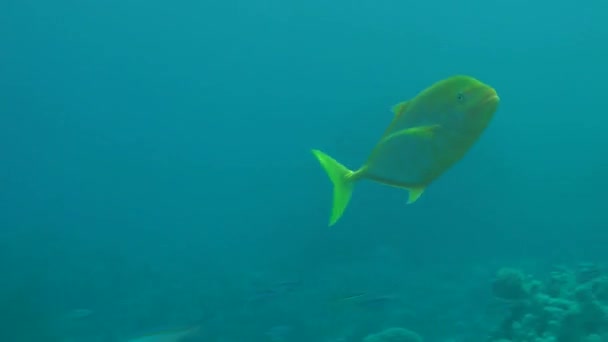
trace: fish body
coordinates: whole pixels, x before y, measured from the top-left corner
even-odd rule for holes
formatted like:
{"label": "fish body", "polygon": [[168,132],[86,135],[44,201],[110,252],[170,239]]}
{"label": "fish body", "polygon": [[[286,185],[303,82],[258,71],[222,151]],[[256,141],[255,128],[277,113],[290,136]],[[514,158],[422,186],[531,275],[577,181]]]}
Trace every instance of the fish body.
{"label": "fish body", "polygon": [[429,185],[463,157],[479,138],[491,120],[499,105],[499,97],[493,88],[470,76],[458,75],[435,83],[410,100],[399,103],[393,107],[394,118],[372,151],[365,164],[354,172],[320,150],[311,150],[327,173],[334,186],[333,205],[329,225],[335,224],[343,214],[350,200],[354,184],[358,180],[367,179],[409,191],[408,203],[414,203]]}

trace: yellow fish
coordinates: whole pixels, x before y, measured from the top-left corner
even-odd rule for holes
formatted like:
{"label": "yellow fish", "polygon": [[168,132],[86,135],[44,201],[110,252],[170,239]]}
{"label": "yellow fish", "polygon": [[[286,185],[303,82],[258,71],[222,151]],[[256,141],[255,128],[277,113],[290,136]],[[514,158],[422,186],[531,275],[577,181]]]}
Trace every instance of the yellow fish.
{"label": "yellow fish", "polygon": [[368,179],[391,186],[409,190],[408,204],[416,201],[430,184],[464,156],[480,136],[491,120],[499,105],[499,97],[493,88],[470,76],[457,75],[438,82],[425,89],[412,99],[393,106],[394,117],[384,134],[371,153],[366,163],[354,172],[319,150],[312,150],[333,183],[333,206],[328,226],[334,225],[343,214],[350,200],[354,184],[357,180]]}

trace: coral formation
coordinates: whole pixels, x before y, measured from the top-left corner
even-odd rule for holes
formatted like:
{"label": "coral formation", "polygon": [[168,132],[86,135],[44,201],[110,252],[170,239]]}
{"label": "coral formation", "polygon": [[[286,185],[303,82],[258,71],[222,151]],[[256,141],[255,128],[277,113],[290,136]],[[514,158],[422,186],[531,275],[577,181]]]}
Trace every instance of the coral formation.
{"label": "coral formation", "polygon": [[389,328],[378,333],[368,335],[362,342],[422,342],[422,338],[416,333],[410,330],[402,328],[395,327],[393,328]]}
{"label": "coral formation", "polygon": [[499,270],[492,284],[492,290],[494,295],[499,298],[507,300],[517,300],[522,299],[528,296],[530,291],[530,287],[525,275],[520,270],[509,268],[504,268]]}
{"label": "coral formation", "polygon": [[494,296],[509,303],[509,312],[498,329],[489,337],[488,341],[497,342],[586,342],[608,340],[608,276],[597,266],[589,264],[579,265],[576,270],[560,269],[552,272],[546,281],[542,282],[526,276],[521,271],[505,268],[498,272],[492,286]]}

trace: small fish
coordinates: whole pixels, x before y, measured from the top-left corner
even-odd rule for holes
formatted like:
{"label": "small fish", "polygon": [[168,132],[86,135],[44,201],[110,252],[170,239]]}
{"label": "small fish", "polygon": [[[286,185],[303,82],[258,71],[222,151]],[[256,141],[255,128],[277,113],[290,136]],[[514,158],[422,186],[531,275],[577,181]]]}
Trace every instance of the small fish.
{"label": "small fish", "polygon": [[355,292],[357,293],[352,293],[348,295],[338,298],[339,301],[350,301],[360,299],[369,296],[369,293],[367,292]]}
{"label": "small fish", "polygon": [[248,302],[260,302],[279,297],[283,295],[291,293],[297,289],[300,285],[300,281],[294,281],[291,280],[287,281],[283,281],[276,283],[273,287],[261,289],[253,292],[253,294],[249,297]]}
{"label": "small fish", "polygon": [[363,299],[358,303],[361,308],[372,310],[383,310],[398,306],[402,304],[400,298],[395,296],[389,295],[379,295]]}
{"label": "small fish", "polygon": [[353,304],[358,307],[365,309],[372,309],[374,310],[383,309],[401,304],[401,301],[399,297],[394,295],[383,295],[375,294],[368,292],[357,292],[359,293],[354,293],[344,296],[339,297],[333,301],[335,305],[336,304]]}
{"label": "small fish", "polygon": [[274,289],[262,289],[264,290],[259,290],[254,292],[247,300],[248,303],[258,303],[265,302],[272,299],[279,297],[282,293]]}
{"label": "small fish", "polygon": [[285,280],[287,281],[282,281],[276,284],[277,288],[284,292],[291,292],[301,286],[301,282],[297,280]]}
{"label": "small fish", "polygon": [[199,331],[200,326],[186,328],[156,332],[149,334],[144,335],[130,339],[126,342],[179,342],[188,337],[195,335]]}
{"label": "small fish", "polygon": [[88,309],[74,309],[64,315],[64,318],[70,320],[76,320],[83,319],[89,317],[93,314],[93,311]]}
{"label": "small fish", "polygon": [[278,325],[270,328],[270,329],[264,334],[269,337],[272,342],[282,342],[286,341],[288,336],[292,331],[293,330],[291,326],[285,325]]}
{"label": "small fish", "polygon": [[471,77],[458,75],[438,82],[421,92],[411,100],[393,106],[394,118],[371,153],[366,163],[356,171],[352,171],[322,151],[315,149],[311,150],[328,175],[333,185],[333,204],[328,226],[334,225],[342,216],[350,200],[355,182],[364,179],[368,179],[387,185],[408,190],[409,194],[408,204],[413,203],[418,199],[429,185],[463,157],[478,139],[488,125],[498,107],[499,97],[493,88]]}

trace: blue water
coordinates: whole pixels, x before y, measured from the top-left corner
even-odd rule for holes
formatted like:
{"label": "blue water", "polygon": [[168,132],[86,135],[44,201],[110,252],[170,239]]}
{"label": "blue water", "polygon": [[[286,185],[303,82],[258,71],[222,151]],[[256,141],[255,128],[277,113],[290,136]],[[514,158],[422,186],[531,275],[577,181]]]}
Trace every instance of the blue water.
{"label": "blue water", "polygon": [[[480,341],[493,323],[482,319],[491,279],[498,267],[515,266],[532,273],[559,263],[608,262],[607,155],[608,3],[599,0],[565,1],[453,1],[187,0],[172,2],[133,0],[76,1],[7,0],[0,4],[0,338],[7,342],[51,341],[123,341],[144,331],[198,323],[202,333],[192,341],[270,341],[277,331],[285,341],[360,341],[362,337],[393,325],[417,331],[427,341]],[[500,108],[487,131],[463,160],[432,184],[416,204],[406,206],[407,192],[368,182],[358,184],[346,213],[336,227],[326,227],[331,205],[331,184],[309,150],[318,147],[353,169],[361,166],[392,117],[390,107],[439,80],[455,74],[469,74],[495,87],[501,98]],[[332,301],[357,290],[400,297],[393,307],[355,308]],[[65,316],[77,309],[91,310],[87,317],[75,319]],[[281,290],[280,282],[293,282],[288,292]]]}

